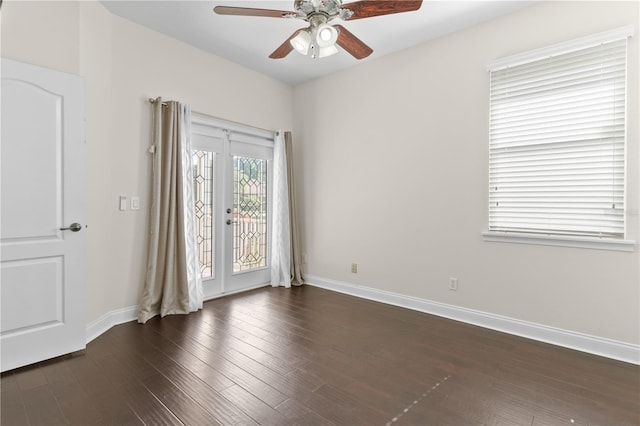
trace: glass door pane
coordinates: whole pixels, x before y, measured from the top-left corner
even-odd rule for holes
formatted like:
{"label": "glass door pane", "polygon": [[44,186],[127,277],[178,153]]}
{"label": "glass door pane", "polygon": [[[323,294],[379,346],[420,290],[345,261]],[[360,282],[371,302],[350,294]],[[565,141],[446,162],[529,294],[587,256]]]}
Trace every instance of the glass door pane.
{"label": "glass door pane", "polygon": [[232,257],[233,273],[246,272],[267,267],[267,233],[268,229],[267,212],[267,161],[263,159],[252,158],[240,156],[233,156],[233,216]]}
{"label": "glass door pane", "polygon": [[195,214],[196,218],[196,227],[200,270],[202,279],[211,278],[215,278],[215,228],[214,224],[215,218],[215,175],[214,171],[215,157],[215,153],[210,151],[194,150],[192,157],[194,184]]}

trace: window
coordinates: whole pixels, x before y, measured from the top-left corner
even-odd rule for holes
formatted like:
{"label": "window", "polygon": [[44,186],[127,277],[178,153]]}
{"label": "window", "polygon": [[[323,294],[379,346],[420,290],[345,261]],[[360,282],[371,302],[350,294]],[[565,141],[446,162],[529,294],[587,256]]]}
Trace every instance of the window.
{"label": "window", "polygon": [[627,28],[500,60],[490,65],[489,222],[487,237],[552,237],[557,241],[563,238],[589,240],[623,240],[625,235],[625,167],[626,111],[626,41],[632,30]]}

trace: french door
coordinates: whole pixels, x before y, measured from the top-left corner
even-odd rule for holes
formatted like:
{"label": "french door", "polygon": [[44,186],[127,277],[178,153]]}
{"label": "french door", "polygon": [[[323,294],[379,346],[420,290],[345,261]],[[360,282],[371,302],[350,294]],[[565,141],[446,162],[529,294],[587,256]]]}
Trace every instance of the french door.
{"label": "french door", "polygon": [[270,280],[270,270],[269,253],[270,249],[271,177],[273,134],[268,132],[194,115],[192,126],[192,162],[193,166],[197,233],[198,237],[200,268],[205,299],[266,285]]}

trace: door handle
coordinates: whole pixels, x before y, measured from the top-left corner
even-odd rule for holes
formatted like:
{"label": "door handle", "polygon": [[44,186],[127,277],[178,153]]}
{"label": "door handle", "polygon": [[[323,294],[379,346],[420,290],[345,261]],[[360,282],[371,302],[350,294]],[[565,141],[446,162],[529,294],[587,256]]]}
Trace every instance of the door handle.
{"label": "door handle", "polygon": [[235,221],[230,220],[232,219],[227,219],[226,222],[227,225],[231,225],[233,223],[238,223]]}
{"label": "door handle", "polygon": [[70,230],[73,232],[77,232],[81,230],[82,229],[82,225],[78,223],[73,223],[68,227],[63,227],[58,229],[62,231],[69,230]]}

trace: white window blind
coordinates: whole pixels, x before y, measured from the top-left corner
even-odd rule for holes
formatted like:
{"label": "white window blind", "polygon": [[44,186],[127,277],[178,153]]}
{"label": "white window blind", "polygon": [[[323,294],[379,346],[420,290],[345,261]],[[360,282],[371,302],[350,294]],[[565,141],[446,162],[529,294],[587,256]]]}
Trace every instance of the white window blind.
{"label": "white window blind", "polygon": [[555,53],[540,55],[530,54],[500,61],[490,68],[489,217],[489,231],[534,234],[624,238],[625,228],[624,200],[625,196],[626,80],[626,35],[616,35],[613,39],[570,44],[554,47]]}

